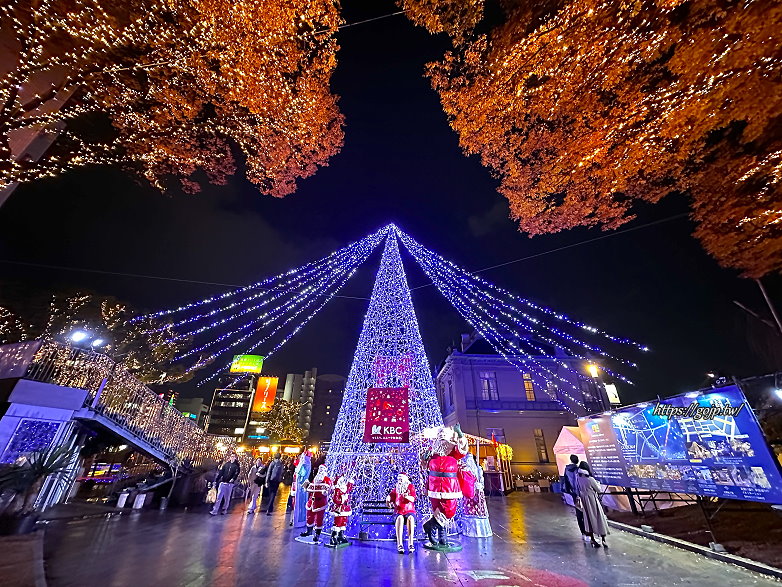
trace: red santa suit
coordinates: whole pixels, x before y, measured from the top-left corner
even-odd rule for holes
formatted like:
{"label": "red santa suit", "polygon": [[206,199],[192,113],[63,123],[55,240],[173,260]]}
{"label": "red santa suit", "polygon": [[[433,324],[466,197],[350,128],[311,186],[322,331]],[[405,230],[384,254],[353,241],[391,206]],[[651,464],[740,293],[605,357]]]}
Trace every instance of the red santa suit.
{"label": "red santa suit", "polygon": [[457,500],[461,499],[465,494],[470,498],[474,493],[475,476],[459,464],[459,460],[468,454],[468,442],[466,437],[458,437],[452,428],[444,428],[438,437],[438,443],[434,450],[434,454],[429,460],[427,466],[428,470],[427,493],[431,503],[434,518],[439,525],[444,527],[455,515],[457,507]]}
{"label": "red santa suit", "polygon": [[352,514],[349,498],[354,485],[354,481],[343,476],[338,476],[334,483],[334,489],[331,501],[331,505],[329,512],[334,516],[333,531],[342,532],[346,530],[348,518]]}
{"label": "red santa suit", "polygon": [[308,498],[306,506],[306,521],[309,532],[314,527],[318,535],[323,526],[324,515],[328,504],[328,493],[332,484],[327,471],[324,466],[321,466],[313,482],[306,485],[304,489],[308,494]]}
{"label": "red santa suit", "polygon": [[399,490],[397,486],[391,490],[388,501],[396,515],[404,515],[415,514],[415,500],[416,494],[415,489],[412,483],[408,483],[406,488]]}

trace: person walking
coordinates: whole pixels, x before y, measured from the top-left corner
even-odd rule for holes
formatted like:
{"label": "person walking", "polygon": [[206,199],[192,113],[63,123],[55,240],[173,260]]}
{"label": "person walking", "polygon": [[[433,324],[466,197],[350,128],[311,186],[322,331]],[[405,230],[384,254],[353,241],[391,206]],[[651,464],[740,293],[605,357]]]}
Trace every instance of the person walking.
{"label": "person walking", "polygon": [[210,511],[211,516],[219,513],[226,514],[229,507],[233,492],[235,481],[239,478],[240,467],[236,453],[230,453],[227,460],[219,470],[215,482],[218,488],[217,499],[213,507]]}
{"label": "person walking", "polygon": [[602,547],[608,548],[605,535],[609,534],[608,523],[600,498],[601,487],[591,474],[587,462],[580,462],[578,469],[577,488],[583,511],[585,530],[590,537],[591,546],[598,548],[601,544],[596,540],[596,536],[602,537]]}
{"label": "person walking", "polygon": [[265,485],[268,495],[269,502],[266,514],[268,516],[272,514],[275,499],[283,473],[283,466],[280,453],[276,453],[273,460],[269,464],[267,468]]}
{"label": "person walking", "polygon": [[259,507],[263,497],[263,488],[265,484],[267,467],[260,456],[251,468],[249,474],[248,480],[250,497],[250,502],[247,514],[254,514],[256,509],[256,501]]}
{"label": "person walking", "polygon": [[570,455],[570,463],[565,467],[564,484],[565,491],[572,499],[578,524],[582,537],[585,542],[590,542],[590,537],[585,530],[583,513],[578,492],[577,485],[579,457],[576,455]]}

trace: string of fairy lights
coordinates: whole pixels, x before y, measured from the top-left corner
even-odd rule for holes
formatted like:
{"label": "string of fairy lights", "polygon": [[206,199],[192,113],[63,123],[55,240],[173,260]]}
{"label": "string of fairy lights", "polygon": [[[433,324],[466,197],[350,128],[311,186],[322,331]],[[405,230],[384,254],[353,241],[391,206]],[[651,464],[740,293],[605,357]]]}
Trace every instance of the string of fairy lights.
{"label": "string of fairy lights", "polygon": [[[438,262],[437,256],[427,250],[401,231],[397,231],[399,236],[406,248],[442,294],[503,358],[522,372],[534,371],[538,377],[548,381],[555,380],[561,384],[559,390],[574,404],[581,408],[585,408],[583,401],[577,397],[568,393],[567,388],[578,391],[574,381],[559,374],[558,369],[554,369],[526,351],[511,338],[517,332],[496,319],[496,315],[488,311],[479,298],[455,287],[453,276],[444,271],[445,266]],[[573,411],[572,407],[558,398],[546,388],[547,393],[567,409]],[[538,349],[543,357],[547,357],[548,353],[529,339],[529,344]]]}
{"label": "string of fairy lights", "polygon": [[[496,331],[518,336],[520,329],[531,335],[524,341],[544,356],[550,353],[535,341],[540,340],[564,351],[569,355],[584,360],[591,360],[586,352],[632,367],[637,367],[636,363],[626,360],[580,338],[547,323],[543,318],[534,316],[519,307],[519,303],[538,310],[548,316],[582,330],[589,334],[601,335],[617,344],[629,345],[644,350],[648,348],[632,340],[613,336],[593,327],[519,297],[480,278],[425,248],[399,230],[399,235],[414,257],[422,266],[428,275],[439,288],[449,287],[449,294],[466,298],[469,307],[476,308],[485,314],[485,319],[475,316],[483,324],[496,324]],[[633,384],[623,375],[604,365],[605,371],[618,379]],[[518,352],[523,352],[511,339],[506,341],[500,334],[500,341],[505,342]],[[505,299],[492,295],[492,291],[501,294]]]}
{"label": "string of fairy lights", "polygon": [[647,347],[631,339],[619,337],[524,298],[487,281],[426,248],[392,223],[360,240],[334,251],[325,257],[247,286],[170,309],[160,311],[136,319],[151,319],[155,325],[153,332],[168,332],[174,341],[193,340],[173,361],[193,361],[190,371],[205,370],[202,385],[221,374],[225,360],[232,354],[257,352],[267,357],[273,355],[308,324],[344,286],[378,246],[389,239],[399,240],[431,281],[467,322],[506,360],[524,373],[531,373],[555,386],[542,386],[551,397],[568,409],[585,407],[579,380],[589,380],[578,368],[598,357],[604,372],[622,381],[632,383],[626,376],[610,367],[612,363],[635,368],[635,363],[599,346],[595,339],[601,339],[615,345],[646,351]]}
{"label": "string of fairy lights", "polygon": [[[360,266],[391,231],[389,227],[384,227],[364,238],[335,251],[323,258],[253,284],[181,306],[135,318],[157,324],[150,332],[171,332],[170,341],[190,339],[193,344],[174,357],[173,362],[195,360],[188,370],[197,371],[205,368],[233,351],[249,353],[261,348],[267,358],[276,352],[304,327],[342,288]],[[209,382],[221,373],[221,365],[217,364],[201,383]]]}

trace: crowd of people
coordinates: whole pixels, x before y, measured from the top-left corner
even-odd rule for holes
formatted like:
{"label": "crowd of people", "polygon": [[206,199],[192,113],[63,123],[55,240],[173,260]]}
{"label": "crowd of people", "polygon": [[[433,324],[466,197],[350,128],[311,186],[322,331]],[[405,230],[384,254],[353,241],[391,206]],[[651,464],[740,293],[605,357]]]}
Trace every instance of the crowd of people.
{"label": "crowd of people", "polygon": [[[248,515],[263,510],[261,503],[266,498],[266,515],[272,514],[280,484],[284,481],[292,486],[287,508],[291,511],[290,526],[307,525],[301,536],[317,544],[322,529],[329,496],[334,503],[329,511],[335,518],[332,546],[348,543],[344,537],[346,520],[350,513],[349,495],[354,481],[338,476],[331,481],[324,465],[310,462],[310,455],[306,453],[295,461],[278,453],[267,458],[256,458],[247,473],[245,494]],[[463,521],[465,535],[477,537],[490,536],[491,532],[484,494],[482,470],[471,454],[465,466],[456,462],[469,453],[457,427],[450,437],[437,438],[440,445],[427,459],[428,477],[427,494],[431,501],[433,515],[422,525],[432,546],[447,546],[446,529],[456,510],[456,499],[466,498]],[[581,461],[577,455],[571,455],[563,477],[564,491],[572,499],[578,526],[584,541],[596,548],[609,548],[605,537],[609,534],[608,521],[600,499],[601,488],[586,461]],[[406,473],[400,472],[386,499],[389,508],[394,512],[397,548],[400,553],[413,552],[415,547],[416,509],[416,490]],[[241,468],[236,454],[232,452],[218,468],[211,488],[213,504],[210,515],[226,514],[241,474]],[[310,481],[310,472],[318,471],[314,479]],[[404,544],[407,535],[407,552]]]}

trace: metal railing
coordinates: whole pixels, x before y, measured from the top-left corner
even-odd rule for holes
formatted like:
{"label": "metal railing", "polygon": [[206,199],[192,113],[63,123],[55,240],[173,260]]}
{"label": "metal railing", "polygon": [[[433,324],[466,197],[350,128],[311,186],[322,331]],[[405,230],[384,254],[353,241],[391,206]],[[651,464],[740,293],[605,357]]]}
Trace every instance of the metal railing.
{"label": "metal railing", "polygon": [[121,365],[116,363],[107,356],[93,351],[80,349],[53,341],[44,341],[29,366],[23,378],[36,381],[81,389],[87,391],[85,406],[111,421],[164,454],[170,463],[177,461],[200,465],[208,458],[220,460],[227,450],[236,448],[234,438],[209,435],[136,378]]}

